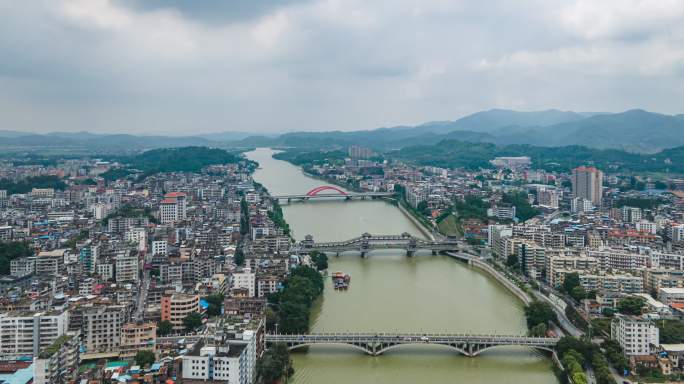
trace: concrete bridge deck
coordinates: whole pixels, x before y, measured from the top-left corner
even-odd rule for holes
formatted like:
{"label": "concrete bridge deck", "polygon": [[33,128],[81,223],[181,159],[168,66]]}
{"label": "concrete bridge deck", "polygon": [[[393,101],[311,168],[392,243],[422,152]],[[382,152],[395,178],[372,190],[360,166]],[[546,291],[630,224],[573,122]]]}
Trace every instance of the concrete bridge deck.
{"label": "concrete bridge deck", "polygon": [[434,253],[442,251],[454,251],[459,250],[459,242],[455,239],[448,238],[443,240],[426,240],[415,237],[407,233],[399,235],[373,235],[365,233],[358,237],[344,241],[334,242],[315,242],[311,235],[307,235],[293,250],[299,253],[305,253],[314,251],[323,252],[338,253],[349,251],[358,251],[364,256],[369,252],[373,250],[386,249],[402,249],[407,251],[410,256],[419,250],[429,250]]}
{"label": "concrete bridge deck", "polygon": [[362,351],[367,354],[373,356],[380,355],[385,352],[403,345],[442,345],[450,348],[465,356],[474,357],[489,349],[501,346],[517,346],[528,347],[552,352],[559,340],[558,338],[532,337],[513,335],[488,335],[454,334],[378,333],[323,333],[319,334],[295,334],[291,335],[277,334],[266,334],[266,343],[285,343],[290,350],[317,344],[342,345],[347,345]]}

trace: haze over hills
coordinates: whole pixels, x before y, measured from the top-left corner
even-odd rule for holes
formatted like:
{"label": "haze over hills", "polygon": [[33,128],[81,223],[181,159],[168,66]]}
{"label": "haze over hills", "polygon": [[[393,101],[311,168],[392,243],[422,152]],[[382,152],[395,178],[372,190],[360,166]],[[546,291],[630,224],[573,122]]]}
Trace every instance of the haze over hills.
{"label": "haze over hills", "polygon": [[435,144],[444,140],[454,139],[469,142],[486,142],[500,145],[517,144],[529,144],[539,146],[581,145],[593,148],[610,148],[647,153],[684,145],[684,115],[665,115],[636,109],[618,113],[598,113],[551,110],[531,112],[524,112],[500,109],[493,109],[475,113],[453,121],[437,121],[414,126],[401,126],[358,131],[292,132],[276,135],[251,135],[246,132],[231,131],[182,137],[170,136],[141,136],[121,134],[106,134],[57,132],[46,134],[25,134],[15,131],[0,131],[0,147],[34,147],[83,146],[96,148],[109,147],[113,148],[142,149],[194,145],[232,147],[278,146],[319,148],[364,145],[380,150],[397,149],[418,144]]}

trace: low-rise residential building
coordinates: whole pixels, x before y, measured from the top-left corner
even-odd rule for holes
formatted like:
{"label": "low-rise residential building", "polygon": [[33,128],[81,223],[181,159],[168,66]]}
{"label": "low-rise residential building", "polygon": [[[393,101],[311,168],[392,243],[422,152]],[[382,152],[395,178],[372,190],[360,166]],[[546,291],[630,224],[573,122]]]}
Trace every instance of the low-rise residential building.
{"label": "low-rise residential building", "polygon": [[242,340],[221,341],[210,343],[203,340],[196,343],[191,351],[182,357],[182,377],[184,383],[207,382],[235,384],[249,384],[253,382],[255,376],[256,358],[256,339],[254,331],[243,331]]}
{"label": "low-rise residential building", "polygon": [[195,295],[178,293],[173,293],[175,294],[163,296],[161,300],[161,321],[170,321],[174,330],[181,330],[184,328],[183,319],[191,313],[196,312],[200,312],[199,300],[199,296]]}

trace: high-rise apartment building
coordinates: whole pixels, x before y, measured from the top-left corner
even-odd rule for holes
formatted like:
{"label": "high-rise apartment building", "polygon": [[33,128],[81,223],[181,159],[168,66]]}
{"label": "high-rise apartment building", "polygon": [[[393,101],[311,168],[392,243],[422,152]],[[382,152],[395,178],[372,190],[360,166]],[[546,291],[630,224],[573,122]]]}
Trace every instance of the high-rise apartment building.
{"label": "high-rise apartment building", "polygon": [[68,311],[60,312],[40,312],[36,313],[20,312],[12,312],[0,314],[0,333],[2,336],[0,339],[0,353],[4,356],[30,355],[37,356],[39,352],[49,346],[59,337],[66,333],[68,328],[69,316]]}
{"label": "high-rise apartment building", "polygon": [[119,348],[121,339],[121,329],[125,316],[125,308],[122,306],[97,306],[85,309],[82,316],[83,332],[83,343],[87,353],[104,352],[109,352]]}
{"label": "high-rise apartment building", "polygon": [[181,192],[172,192],[165,195],[163,200],[160,203],[160,218],[162,223],[171,223],[181,221],[186,219],[186,208],[187,210],[186,194]]}
{"label": "high-rise apartment building", "polygon": [[591,201],[594,206],[601,206],[602,192],[602,183],[603,173],[594,167],[590,167],[580,166],[580,167],[573,169],[571,179],[573,196],[582,198]]}
{"label": "high-rise apartment building", "polygon": [[659,346],[659,329],[651,320],[639,318],[639,317],[617,314],[612,321],[611,326],[611,339],[616,340],[623,349],[625,354],[629,356],[638,355],[648,355]]}

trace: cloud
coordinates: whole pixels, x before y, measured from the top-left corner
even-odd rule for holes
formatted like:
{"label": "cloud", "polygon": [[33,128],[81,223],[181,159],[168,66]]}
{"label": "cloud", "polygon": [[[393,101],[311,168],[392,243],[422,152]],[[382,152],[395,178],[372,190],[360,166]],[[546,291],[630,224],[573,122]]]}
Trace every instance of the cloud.
{"label": "cloud", "polygon": [[178,133],[231,130],[266,132],[289,130],[351,130],[456,118],[464,114],[494,107],[529,109],[621,110],[637,107],[672,113],[681,112],[679,102],[684,96],[684,27],[678,22],[684,15],[684,2],[665,0],[611,0],[601,1],[525,0],[518,2],[491,0],[485,2],[434,0],[325,0],[275,1],[39,0],[28,2],[0,1],[0,129],[36,131],[89,130],[116,132]]}

